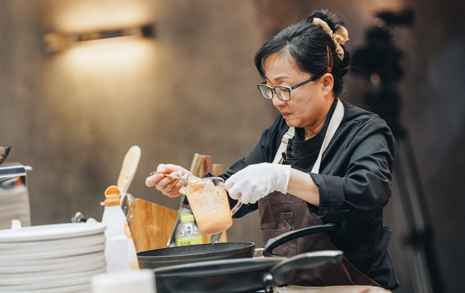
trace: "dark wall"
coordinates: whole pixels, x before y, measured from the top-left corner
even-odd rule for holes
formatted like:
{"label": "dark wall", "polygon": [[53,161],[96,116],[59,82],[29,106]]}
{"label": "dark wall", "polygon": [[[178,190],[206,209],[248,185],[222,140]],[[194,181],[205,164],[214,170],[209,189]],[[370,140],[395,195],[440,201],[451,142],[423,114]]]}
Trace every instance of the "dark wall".
{"label": "dark wall", "polygon": [[[135,196],[174,209],[178,208],[180,199],[170,199],[154,189],[145,186],[145,178],[161,163],[175,163],[189,168],[195,153],[211,155],[213,163],[223,164],[226,168],[248,153],[258,139],[262,130],[276,115],[271,104],[261,98],[255,85],[260,81],[253,64],[253,55],[263,40],[256,16],[255,2],[250,1],[220,2],[215,1],[91,0],[69,0],[25,1],[0,1],[0,110],[0,143],[13,146],[7,162],[18,161],[34,168],[28,175],[32,220],[33,225],[68,222],[78,210],[88,217],[101,219],[103,210],[100,204],[109,185],[116,184],[125,154],[132,145],[138,145],[142,151],[141,161],[129,192]],[[122,39],[80,43],[56,54],[45,54],[43,36],[50,32],[85,32],[92,29],[113,29],[141,23],[155,23],[156,39]],[[251,226],[236,224],[228,234],[232,240],[240,238],[260,243],[259,233],[246,233],[258,228],[258,215],[253,214],[237,222],[251,222]]]}

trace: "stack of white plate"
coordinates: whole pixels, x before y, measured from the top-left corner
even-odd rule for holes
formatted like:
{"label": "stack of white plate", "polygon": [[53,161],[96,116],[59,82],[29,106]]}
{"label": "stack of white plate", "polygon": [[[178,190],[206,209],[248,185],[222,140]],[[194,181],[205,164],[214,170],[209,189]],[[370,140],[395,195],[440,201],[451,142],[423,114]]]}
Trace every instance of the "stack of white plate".
{"label": "stack of white plate", "polygon": [[106,272],[106,265],[104,253],[105,243],[105,225],[101,223],[72,223],[68,224],[61,224],[25,227],[24,228],[3,230],[0,231],[0,292],[45,292],[49,293],[58,292],[91,292],[91,277]]}

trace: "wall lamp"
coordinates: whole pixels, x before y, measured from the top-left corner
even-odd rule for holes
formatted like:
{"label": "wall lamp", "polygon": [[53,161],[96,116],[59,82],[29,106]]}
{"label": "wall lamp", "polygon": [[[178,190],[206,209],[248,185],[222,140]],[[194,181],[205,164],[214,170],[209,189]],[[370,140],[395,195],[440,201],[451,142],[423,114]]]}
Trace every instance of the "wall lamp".
{"label": "wall lamp", "polygon": [[155,38],[155,29],[154,24],[146,24],[142,25],[129,27],[116,29],[91,31],[79,33],[64,33],[54,32],[46,34],[43,39],[45,43],[46,47],[45,49],[47,53],[57,53],[75,44],[88,41],[98,40],[122,37],[135,36],[146,38]]}

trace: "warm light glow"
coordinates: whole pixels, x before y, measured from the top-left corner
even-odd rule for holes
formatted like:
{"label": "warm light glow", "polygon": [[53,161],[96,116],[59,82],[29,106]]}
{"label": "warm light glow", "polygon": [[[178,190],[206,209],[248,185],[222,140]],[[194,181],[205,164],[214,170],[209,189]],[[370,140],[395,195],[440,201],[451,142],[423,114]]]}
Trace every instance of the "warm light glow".
{"label": "warm light glow", "polygon": [[[80,103],[88,103],[92,105],[99,103],[130,103],[127,94],[137,92],[148,76],[152,76],[157,67],[159,55],[158,48],[154,39],[142,34],[124,33],[129,29],[133,32],[132,28],[155,23],[153,1],[147,0],[86,0],[72,1],[52,0],[47,12],[47,16],[50,21],[50,34],[44,36],[44,40],[48,45],[57,44],[56,49],[47,51],[57,53],[50,56],[47,66],[47,88],[54,91],[59,91],[64,98],[71,97],[77,97]],[[66,42],[60,42],[63,38]]]}
{"label": "warm light glow", "polygon": [[94,43],[93,41],[115,38],[140,37],[150,38],[154,37],[154,30],[153,25],[143,25],[127,28],[122,28],[110,30],[105,30],[82,33],[65,34],[54,32],[46,34],[43,39],[46,45],[45,50],[49,53],[57,53],[81,42]]}
{"label": "warm light glow", "polygon": [[113,68],[122,73],[129,68],[139,68],[144,67],[144,64],[151,63],[154,56],[154,47],[152,42],[134,37],[123,37],[119,38],[91,41],[77,44],[67,51],[65,59],[71,70],[78,72],[82,71],[83,74],[95,74],[109,68]]}
{"label": "warm light glow", "polygon": [[97,29],[112,29],[116,27],[126,27],[139,24],[142,22],[154,22],[145,2],[138,1],[105,1],[83,0],[63,3],[59,3],[56,12],[55,27],[60,31],[67,33],[90,31]]}

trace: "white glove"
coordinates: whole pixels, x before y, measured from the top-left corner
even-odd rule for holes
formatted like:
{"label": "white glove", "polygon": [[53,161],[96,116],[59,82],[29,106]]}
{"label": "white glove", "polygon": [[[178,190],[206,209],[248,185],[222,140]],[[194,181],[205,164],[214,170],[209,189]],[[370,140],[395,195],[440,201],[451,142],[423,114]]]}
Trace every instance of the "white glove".
{"label": "white glove", "polygon": [[238,199],[239,195],[242,194],[242,202],[245,204],[254,204],[260,199],[275,191],[278,191],[285,194],[287,191],[291,167],[290,165],[286,165],[267,163],[259,163],[261,164],[250,165],[233,175],[225,182],[225,186],[228,191],[231,198]]}

